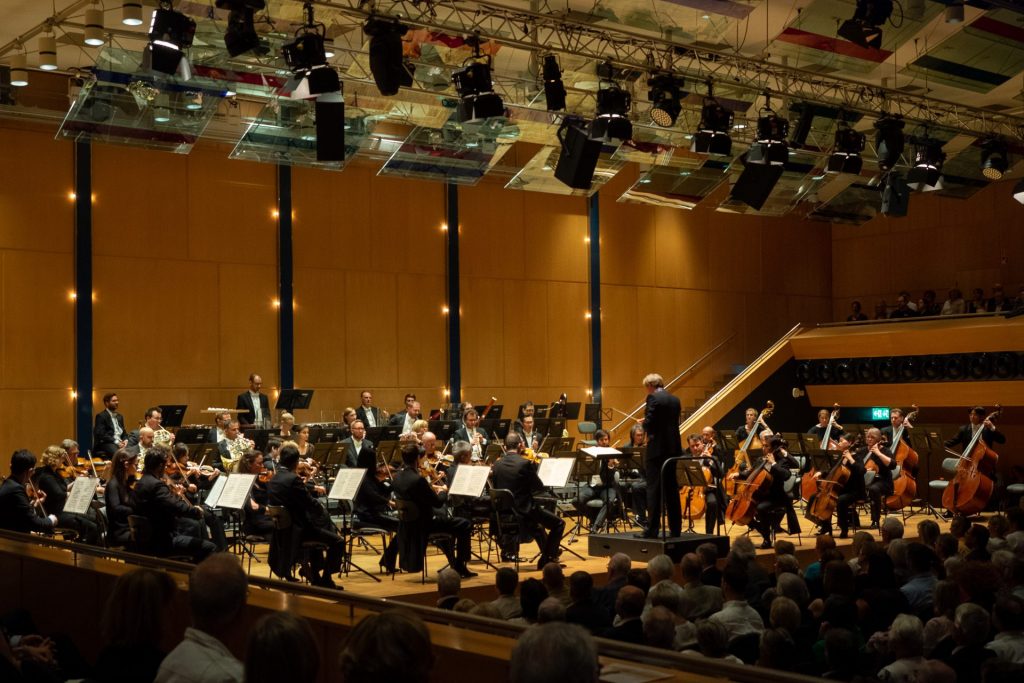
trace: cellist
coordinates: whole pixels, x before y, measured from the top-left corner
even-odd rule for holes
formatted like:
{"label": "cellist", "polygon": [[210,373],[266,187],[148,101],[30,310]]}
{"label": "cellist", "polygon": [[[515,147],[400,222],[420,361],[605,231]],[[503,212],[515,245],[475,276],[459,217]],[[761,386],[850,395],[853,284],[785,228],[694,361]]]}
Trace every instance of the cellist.
{"label": "cellist", "polygon": [[871,428],[865,432],[865,446],[857,450],[857,456],[866,469],[870,461],[874,462],[877,467],[877,473],[871,484],[866,487],[868,496],[870,500],[871,518],[871,529],[878,529],[883,498],[893,493],[893,483],[892,472],[896,465],[896,461],[891,452],[881,441],[882,434],[879,428]]}
{"label": "cellist", "polygon": [[686,455],[700,462],[709,481],[704,491],[706,534],[710,535],[715,533],[717,526],[724,523],[722,498],[719,492],[719,485],[723,472],[722,463],[716,456],[713,442],[709,443],[702,437],[695,434],[688,437],[688,451]]}
{"label": "cellist", "polygon": [[[836,450],[842,451],[841,460],[850,472],[850,476],[841,493],[837,496],[836,513],[841,539],[848,538],[851,505],[866,497],[864,473],[865,474],[864,462],[852,452],[852,437],[848,434],[844,434],[839,438]],[[831,535],[833,531],[831,523],[821,527],[820,534]],[[821,472],[815,472],[815,478],[821,478]]]}
{"label": "cellist", "polygon": [[772,549],[771,536],[772,528],[778,526],[781,520],[780,511],[784,514],[792,511],[792,500],[785,490],[785,483],[792,475],[791,469],[797,469],[799,464],[787,451],[788,442],[779,435],[772,435],[770,430],[764,430],[760,436],[764,445],[764,457],[767,462],[772,480],[768,496],[758,504],[756,514],[751,526],[763,535],[762,549]]}
{"label": "cellist", "polygon": [[[960,445],[963,449],[969,445],[978,431],[982,430],[981,437],[987,447],[992,448],[993,444],[1003,444],[1007,441],[1005,435],[1000,432],[992,421],[986,418],[986,409],[982,406],[976,406],[969,412],[969,423],[961,427],[955,437],[946,441],[944,445],[948,448]],[[994,462],[991,471],[986,471],[981,473],[995,479]]]}

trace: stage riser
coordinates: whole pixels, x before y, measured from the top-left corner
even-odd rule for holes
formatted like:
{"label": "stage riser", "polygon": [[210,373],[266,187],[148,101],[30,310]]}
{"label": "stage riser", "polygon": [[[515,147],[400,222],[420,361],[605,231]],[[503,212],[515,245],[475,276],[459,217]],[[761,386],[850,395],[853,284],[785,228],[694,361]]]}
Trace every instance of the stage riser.
{"label": "stage riser", "polygon": [[636,538],[631,532],[623,534],[592,534],[588,536],[588,554],[593,557],[608,557],[617,553],[624,553],[637,562],[645,562],[660,554],[668,555],[677,564],[686,553],[696,552],[698,545],[710,542],[718,547],[719,557],[723,557],[729,552],[730,542],[729,536],[698,534],[694,533],[674,538],[670,537],[664,540]]}

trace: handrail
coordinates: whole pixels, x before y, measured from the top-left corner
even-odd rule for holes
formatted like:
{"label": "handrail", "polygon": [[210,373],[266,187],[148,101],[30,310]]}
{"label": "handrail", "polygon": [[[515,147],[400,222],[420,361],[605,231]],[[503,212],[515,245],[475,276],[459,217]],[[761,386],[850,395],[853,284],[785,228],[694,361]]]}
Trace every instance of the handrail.
{"label": "handrail", "polygon": [[[485,633],[514,640],[526,630],[528,626],[468,614],[403,602],[399,599],[373,598],[352,593],[250,576],[249,584],[258,588],[275,590],[294,595],[326,600],[348,608],[348,618],[354,620],[356,609],[379,612],[401,605],[427,622]],[[794,673],[736,664],[717,659],[687,656],[678,652],[596,638],[599,656],[730,680],[739,683],[813,683],[819,679]],[[188,574],[195,568],[191,564],[77,543],[44,536],[0,530],[0,553],[6,549],[3,541],[24,545],[30,544],[70,552],[73,556],[73,566],[95,570],[89,563],[79,564],[78,556],[115,560],[131,565],[141,566]]]}
{"label": "handrail", "polygon": [[[735,332],[728,337],[706,352],[669,382],[664,386],[665,390],[669,389],[683,377],[692,371],[727,343],[737,336]],[[646,403],[642,402],[624,418],[618,423],[609,429],[609,433],[614,433],[624,425],[628,421],[634,420],[633,415],[645,407]]]}
{"label": "handrail", "polygon": [[925,321],[986,318],[1003,317],[1011,311],[989,312],[980,312],[945,315],[923,316],[918,316],[903,318],[891,318],[856,321],[842,321],[818,323],[814,326],[821,328],[866,326],[891,323],[904,324]]}

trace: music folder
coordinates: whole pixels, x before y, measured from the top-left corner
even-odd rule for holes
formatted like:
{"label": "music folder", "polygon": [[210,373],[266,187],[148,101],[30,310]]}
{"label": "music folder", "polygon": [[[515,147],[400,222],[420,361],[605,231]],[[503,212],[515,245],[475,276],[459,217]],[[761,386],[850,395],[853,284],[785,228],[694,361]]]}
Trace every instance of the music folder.
{"label": "music folder", "polygon": [[481,496],[490,474],[490,468],[477,466],[459,466],[456,470],[455,476],[449,488],[449,496],[457,495],[476,498]]}
{"label": "music folder", "polygon": [[180,427],[183,423],[184,416],[187,409],[187,405],[176,405],[170,404],[168,405],[159,405],[162,417],[162,424],[163,428]]}
{"label": "music folder", "polygon": [[615,448],[594,446],[581,449],[581,451],[592,457],[604,459],[613,458],[622,454],[622,452]]}
{"label": "music folder", "polygon": [[343,469],[338,471],[332,486],[327,496],[328,499],[335,500],[352,501],[355,499],[367,470],[365,469],[351,468],[349,469]]}
{"label": "music folder", "polygon": [[577,459],[573,457],[554,457],[550,458],[545,458],[541,460],[538,472],[538,476],[544,486],[552,488],[561,488],[565,487],[576,463]]}

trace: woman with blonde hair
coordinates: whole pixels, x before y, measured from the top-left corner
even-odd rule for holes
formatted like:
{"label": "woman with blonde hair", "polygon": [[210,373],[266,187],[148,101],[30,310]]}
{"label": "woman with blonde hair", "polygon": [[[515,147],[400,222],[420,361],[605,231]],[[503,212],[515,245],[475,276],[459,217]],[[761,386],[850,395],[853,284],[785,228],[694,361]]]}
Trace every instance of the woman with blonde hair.
{"label": "woman with blonde hair", "polygon": [[87,485],[91,481],[87,478],[73,479],[70,486],[58,471],[69,463],[67,452],[58,445],[50,445],[41,453],[40,464],[33,475],[33,482],[37,489],[45,494],[45,513],[57,516],[57,527],[73,530],[81,541],[94,545],[99,542],[99,526],[84,515],[64,511],[70,488],[75,485]]}

